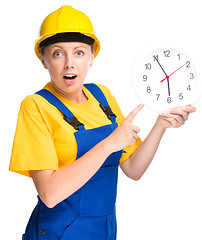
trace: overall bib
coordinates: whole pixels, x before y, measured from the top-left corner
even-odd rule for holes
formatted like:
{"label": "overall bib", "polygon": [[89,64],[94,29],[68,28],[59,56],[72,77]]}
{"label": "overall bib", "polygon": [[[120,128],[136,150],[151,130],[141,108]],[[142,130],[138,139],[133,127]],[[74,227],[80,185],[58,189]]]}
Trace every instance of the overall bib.
{"label": "overall bib", "polygon": [[[86,184],[70,196],[52,208],[48,208],[41,200],[38,196],[38,203],[33,212],[27,225],[25,234],[23,235],[22,240],[116,240],[116,211],[115,206],[117,191],[117,182],[119,162],[123,151],[118,151],[110,155],[105,161],[101,167]],[[74,134],[77,142],[78,148],[77,159],[83,155],[97,144],[108,136],[117,128],[116,117],[111,110],[104,95],[98,86],[93,84],[85,84],[85,86],[95,97],[100,103],[101,107],[111,121],[111,124],[92,129],[85,130],[84,125],[78,121],[65,105],[51,93],[47,90],[43,89],[36,93],[44,97],[51,103],[57,107],[64,115],[64,119],[77,130]]]}

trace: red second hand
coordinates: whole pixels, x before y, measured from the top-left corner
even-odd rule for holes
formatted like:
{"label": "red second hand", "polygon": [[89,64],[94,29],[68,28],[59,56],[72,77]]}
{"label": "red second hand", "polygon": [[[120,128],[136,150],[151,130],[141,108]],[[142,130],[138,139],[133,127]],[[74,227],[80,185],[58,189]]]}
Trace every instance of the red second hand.
{"label": "red second hand", "polygon": [[186,62],[186,63],[172,73],[164,78],[165,79],[161,80],[161,82],[165,81],[167,79],[176,72],[187,64],[189,61]]}

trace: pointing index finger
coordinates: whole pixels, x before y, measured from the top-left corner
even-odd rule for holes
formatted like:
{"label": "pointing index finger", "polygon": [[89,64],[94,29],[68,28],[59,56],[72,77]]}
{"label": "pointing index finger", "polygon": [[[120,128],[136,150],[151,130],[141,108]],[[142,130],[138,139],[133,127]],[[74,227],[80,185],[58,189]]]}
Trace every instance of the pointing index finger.
{"label": "pointing index finger", "polygon": [[141,104],[137,106],[134,110],[130,112],[128,116],[126,117],[125,121],[128,121],[132,123],[135,117],[144,106],[144,104]]}

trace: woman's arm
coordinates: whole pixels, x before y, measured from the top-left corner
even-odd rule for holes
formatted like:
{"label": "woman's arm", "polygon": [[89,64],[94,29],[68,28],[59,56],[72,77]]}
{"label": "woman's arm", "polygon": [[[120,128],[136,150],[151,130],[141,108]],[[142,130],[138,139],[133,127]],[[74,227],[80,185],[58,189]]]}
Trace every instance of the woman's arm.
{"label": "woman's arm", "polygon": [[136,114],[141,110],[143,106],[139,105],[136,109],[134,109],[120,126],[108,137],[99,143],[89,151],[76,161],[56,171],[52,170],[36,170],[30,171],[31,177],[32,177],[38,193],[40,197],[44,203],[47,207],[51,208],[68,197],[84,185],[98,170],[102,165],[108,156],[112,153],[120,150],[124,148],[128,145],[131,145],[135,143],[137,138],[138,138],[137,133],[140,129],[137,127],[132,125],[132,122]]}
{"label": "woman's arm", "polygon": [[184,108],[178,108],[174,109],[169,113],[165,113],[161,115],[159,115],[155,124],[151,131],[147,137],[127,160],[120,164],[120,166],[124,173],[130,178],[135,180],[139,180],[146,170],[150,164],[157,150],[162,137],[164,134],[167,128],[173,127],[177,128],[184,124],[187,119],[188,119],[188,115],[196,110],[193,106],[188,106]]}
{"label": "woman's arm", "polygon": [[52,170],[38,170],[30,171],[31,176],[33,180],[39,195],[42,200],[47,207],[51,208],[72,194],[84,185],[96,172],[101,166],[110,153],[106,148],[104,142],[101,142],[98,144],[84,155],[72,163],[56,171]]}

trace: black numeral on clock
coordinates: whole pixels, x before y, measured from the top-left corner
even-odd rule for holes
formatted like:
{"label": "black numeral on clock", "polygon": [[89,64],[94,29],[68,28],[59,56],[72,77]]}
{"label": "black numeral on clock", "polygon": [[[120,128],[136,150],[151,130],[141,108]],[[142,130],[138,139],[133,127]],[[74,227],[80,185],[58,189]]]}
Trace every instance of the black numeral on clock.
{"label": "black numeral on clock", "polygon": [[170,104],[172,102],[171,97],[168,97],[167,100],[168,103]]}
{"label": "black numeral on clock", "polygon": [[152,66],[151,63],[147,63],[146,65],[145,63],[146,70],[151,70]]}
{"label": "black numeral on clock", "polygon": [[183,98],[183,93],[181,93],[179,94],[179,98],[181,101],[184,97]]}
{"label": "black numeral on clock", "polygon": [[186,67],[189,68],[190,68],[190,61],[187,61],[187,63]]}
{"label": "black numeral on clock", "polygon": [[154,61],[157,61],[158,63],[158,55],[153,55]]}
{"label": "black numeral on clock", "polygon": [[163,52],[165,57],[170,57],[170,50],[167,50]]}
{"label": "black numeral on clock", "polygon": [[145,75],[143,75],[143,81],[147,81],[147,76]]}
{"label": "black numeral on clock", "polygon": [[194,74],[192,73],[190,73],[190,79],[194,79]]}
{"label": "black numeral on clock", "polygon": [[190,91],[191,91],[191,87],[192,86],[188,85],[187,90]]}
{"label": "black numeral on clock", "polygon": [[147,88],[147,93],[150,93],[151,91],[151,87],[149,85]]}

